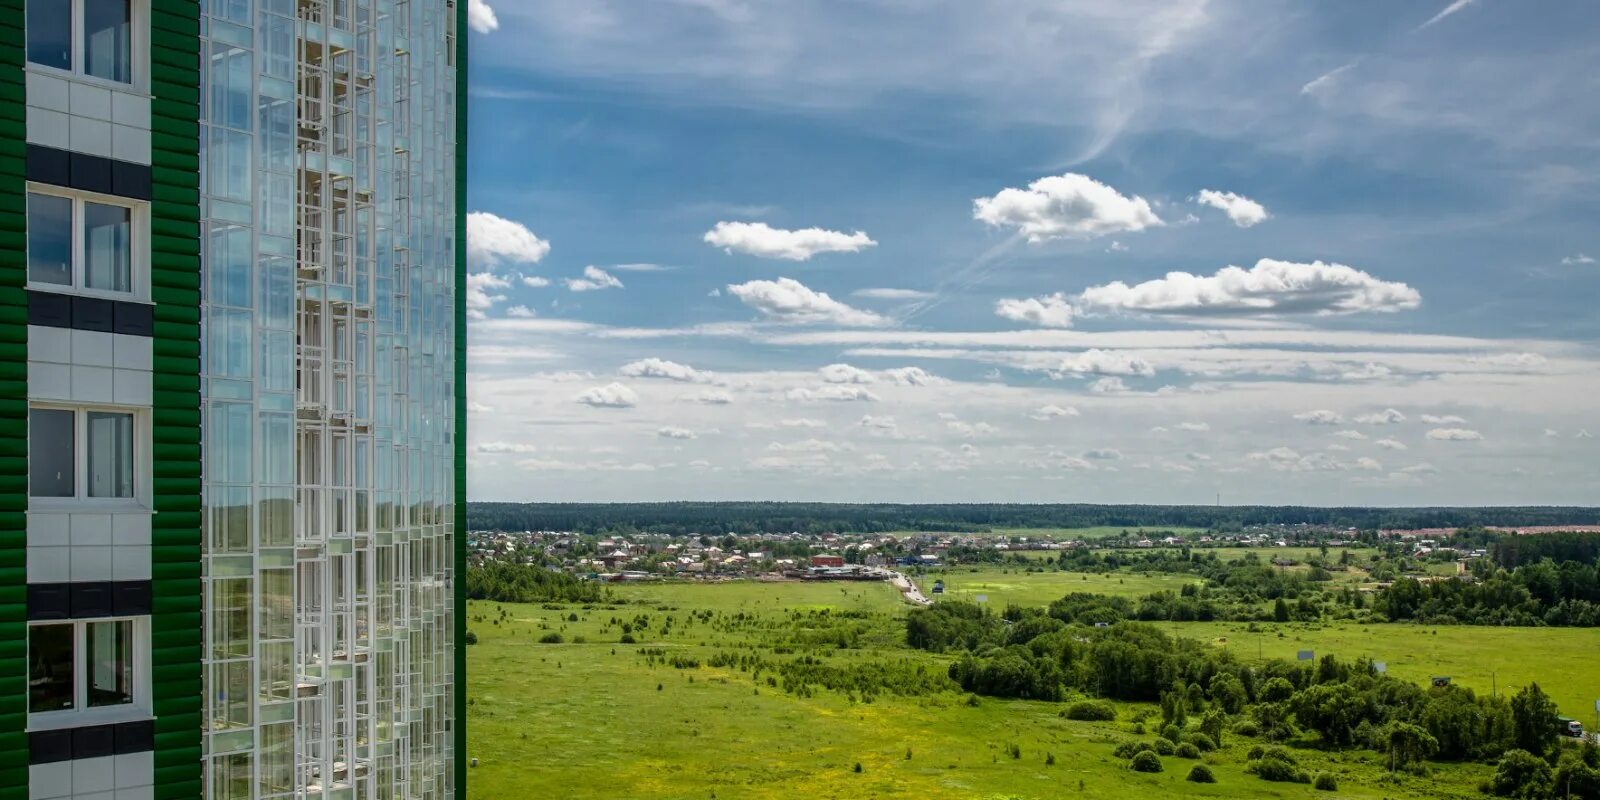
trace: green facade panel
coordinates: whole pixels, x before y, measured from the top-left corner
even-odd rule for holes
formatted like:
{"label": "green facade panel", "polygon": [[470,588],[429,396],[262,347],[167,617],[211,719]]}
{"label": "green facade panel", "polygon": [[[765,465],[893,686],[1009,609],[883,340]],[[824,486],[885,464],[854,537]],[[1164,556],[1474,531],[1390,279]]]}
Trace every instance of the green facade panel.
{"label": "green facade panel", "polygon": [[25,154],[26,122],[24,68],[24,0],[0,0],[0,363],[6,366],[0,370],[0,440],[9,444],[0,454],[0,529],[0,615],[0,697],[0,798],[27,797],[28,789],[26,622],[27,360],[25,228]]}

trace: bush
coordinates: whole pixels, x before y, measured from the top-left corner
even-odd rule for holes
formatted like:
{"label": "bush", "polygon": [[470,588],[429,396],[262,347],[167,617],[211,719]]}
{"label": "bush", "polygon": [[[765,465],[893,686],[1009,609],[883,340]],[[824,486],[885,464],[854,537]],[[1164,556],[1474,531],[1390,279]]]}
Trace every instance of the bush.
{"label": "bush", "polygon": [[1321,773],[1317,775],[1314,784],[1314,788],[1323,791],[1337,791],[1338,788],[1337,781],[1334,775],[1327,773]]}
{"label": "bush", "polygon": [[1309,774],[1289,761],[1284,760],[1274,755],[1255,762],[1247,767],[1246,771],[1254,774],[1264,780],[1277,782],[1310,783],[1310,778]]}
{"label": "bush", "polygon": [[1159,738],[1154,741],[1153,747],[1156,753],[1162,756],[1169,756],[1174,754],[1176,747],[1170,740],[1163,738]]}
{"label": "bush", "polygon": [[1140,752],[1145,751],[1153,751],[1154,749],[1150,744],[1142,742],[1132,741],[1126,741],[1119,744],[1114,750],[1113,755],[1118,758],[1131,758]]}
{"label": "bush", "polygon": [[1152,751],[1141,751],[1130,760],[1129,767],[1134,771],[1149,773],[1158,773],[1164,771],[1159,757]]}
{"label": "bush", "polygon": [[1511,749],[1502,756],[1492,779],[1492,787],[1495,795],[1522,798],[1548,797],[1554,784],[1549,765],[1541,758],[1525,750]]}
{"label": "bush", "polygon": [[478,644],[478,639],[474,631],[468,630],[465,635],[464,639],[464,643],[469,646]]}
{"label": "bush", "polygon": [[539,640],[540,643],[547,644],[557,644],[562,643],[563,639],[559,633],[555,632],[550,632],[543,635]]}
{"label": "bush", "polygon": [[1196,732],[1183,736],[1181,741],[1192,745],[1202,752],[1209,752],[1217,749],[1217,744],[1211,737],[1203,733]]}
{"label": "bush", "polygon": [[1207,766],[1203,764],[1196,764],[1190,770],[1186,778],[1187,781],[1199,783],[1215,783],[1216,779],[1211,769]]}
{"label": "bush", "polygon": [[619,643],[624,644],[634,644],[636,641],[631,633],[624,633],[619,638]]}
{"label": "bush", "polygon": [[1234,725],[1232,729],[1235,734],[1248,737],[1256,737],[1260,735],[1260,730],[1258,725],[1252,720],[1242,720]]}
{"label": "bush", "polygon": [[1161,737],[1175,744],[1180,740],[1181,734],[1181,730],[1176,724],[1168,724],[1161,729]]}
{"label": "bush", "polygon": [[1193,743],[1185,742],[1178,745],[1175,750],[1176,756],[1187,759],[1199,759],[1201,756],[1201,751]]}
{"label": "bush", "polygon": [[1073,720],[1086,721],[1114,721],[1117,716],[1115,707],[1110,702],[1086,700],[1070,704],[1062,713],[1065,718]]}

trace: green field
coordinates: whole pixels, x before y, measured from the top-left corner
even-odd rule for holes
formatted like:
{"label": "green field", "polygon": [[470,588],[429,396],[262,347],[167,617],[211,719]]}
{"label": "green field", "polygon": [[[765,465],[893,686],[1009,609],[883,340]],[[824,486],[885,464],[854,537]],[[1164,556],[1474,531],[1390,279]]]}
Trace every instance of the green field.
{"label": "green field", "polygon": [[1081,528],[994,528],[991,533],[995,536],[1014,537],[1026,537],[1031,540],[1045,539],[1055,541],[1104,539],[1118,537],[1125,533],[1136,538],[1140,536],[1159,537],[1193,535],[1198,536],[1208,533],[1208,529],[1178,526],[1168,527],[1144,527],[1097,526]]}
{"label": "green field", "polygon": [[988,605],[998,611],[1011,604],[1026,606],[1044,606],[1070,593],[1077,592],[1123,596],[1133,598],[1164,590],[1178,591],[1186,584],[1200,582],[1192,576],[1158,574],[1145,575],[1114,573],[1109,575],[1052,571],[1029,573],[1022,569],[985,566],[981,567],[959,567],[942,570],[931,570],[918,581],[924,592],[929,592],[935,579],[944,580],[946,597],[974,601],[981,595],[986,596]]}
{"label": "green field", "polygon": [[[879,696],[870,704],[824,688],[807,697],[794,696],[734,667],[714,668],[704,663],[716,653],[771,653],[772,642],[815,632],[794,610],[836,609],[856,614],[848,620],[861,634],[852,648],[818,647],[807,651],[828,663],[895,662],[942,674],[947,659],[900,646],[905,607],[892,589],[880,584],[726,582],[717,584],[622,584],[613,591],[629,603],[612,606],[469,604],[469,625],[480,641],[469,649],[469,756],[480,761],[468,774],[471,798],[572,798],[949,798],[953,800],[1042,800],[1064,796],[1097,798],[1194,797],[1473,798],[1490,768],[1475,764],[1440,765],[1429,777],[1387,777],[1376,753],[1301,751],[1302,765],[1339,775],[1340,790],[1332,795],[1303,785],[1268,783],[1242,772],[1247,740],[1235,737],[1205,759],[1220,779],[1214,786],[1184,782],[1191,761],[1168,756],[1163,774],[1133,774],[1110,752],[1117,742],[1134,737],[1129,717],[1140,707],[1124,704],[1118,723],[1073,722],[1059,718],[1060,704],[984,699],[973,706],[957,691],[914,697]],[[1569,651],[1594,652],[1593,632],[1523,630],[1482,642],[1479,653],[1518,643],[1517,658],[1528,664],[1554,663]],[[1057,574],[995,573],[982,578],[1020,587],[991,589],[991,605],[1003,596],[1042,597],[1070,585]],[[1375,635],[1353,625],[1352,630],[1324,629],[1314,647],[1352,646]],[[1564,706],[1581,690],[1558,685],[1583,677],[1574,658],[1547,685]],[[618,620],[650,617],[636,644],[620,644]],[[642,655],[646,647],[703,663],[682,670]],[[1209,640],[1226,634],[1237,648],[1241,635],[1222,626],[1194,626],[1184,631]],[[1435,647],[1434,634],[1394,627],[1386,633],[1397,644],[1416,639]],[[1295,650],[1297,630],[1262,643],[1268,655]],[[1470,643],[1477,629],[1461,629],[1455,639],[1439,633],[1437,647]],[[1392,672],[1412,677],[1414,668],[1398,655],[1389,655]],[[709,611],[714,622],[685,622],[694,611]],[[661,624],[669,614],[675,619],[669,635],[660,635]],[[554,632],[564,637],[560,644],[538,642]]]}

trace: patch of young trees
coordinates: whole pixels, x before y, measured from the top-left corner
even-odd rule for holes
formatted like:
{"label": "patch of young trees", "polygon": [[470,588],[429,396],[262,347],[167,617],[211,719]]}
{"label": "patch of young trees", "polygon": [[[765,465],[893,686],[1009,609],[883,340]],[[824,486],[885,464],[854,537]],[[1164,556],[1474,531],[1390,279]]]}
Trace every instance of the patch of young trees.
{"label": "patch of young trees", "polygon": [[608,602],[610,598],[607,589],[601,584],[579,580],[568,574],[530,565],[493,561],[468,570],[466,581],[467,596],[471,599],[519,603],[554,602],[589,603]]}

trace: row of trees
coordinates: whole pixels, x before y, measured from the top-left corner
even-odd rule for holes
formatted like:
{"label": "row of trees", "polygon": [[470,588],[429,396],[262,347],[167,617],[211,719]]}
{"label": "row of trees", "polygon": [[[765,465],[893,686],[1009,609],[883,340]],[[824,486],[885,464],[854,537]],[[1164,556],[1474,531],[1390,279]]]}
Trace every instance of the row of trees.
{"label": "row of trees", "polygon": [[609,591],[601,584],[581,581],[570,575],[536,566],[496,561],[489,561],[483,565],[469,569],[466,578],[466,594],[471,599],[518,603],[551,602],[596,603],[610,601]]}
{"label": "row of trees", "polygon": [[1501,508],[1331,508],[1255,506],[1172,506],[1061,504],[850,504],[739,502],[724,503],[704,502],[603,504],[567,503],[473,503],[468,504],[469,528],[506,531],[565,530],[593,533],[721,534],[862,532],[867,533],[906,530],[959,532],[1007,528],[1074,528],[1104,526],[1135,528],[1192,527],[1234,531],[1250,525],[1301,524],[1358,528],[1363,530],[1506,525],[1600,524],[1600,508],[1505,507]]}
{"label": "row of trees", "polygon": [[1311,737],[1332,748],[1365,747],[1387,754],[1391,769],[1403,769],[1424,759],[1455,760],[1499,759],[1518,750],[1559,768],[1564,764],[1582,783],[1597,766],[1559,762],[1562,751],[1556,706],[1535,683],[1510,698],[1486,697],[1455,685],[1428,689],[1377,672],[1370,661],[1342,661],[1330,655],[1306,664],[1274,660],[1249,668],[1227,653],[1188,639],[1174,638],[1150,626],[1124,622],[1105,627],[1065,622],[1056,615],[1062,611],[1012,608],[999,617],[972,603],[944,602],[908,616],[907,643],[921,649],[962,654],[949,666],[950,677],[965,690],[980,695],[1050,701],[1076,694],[1125,701],[1160,702],[1163,725],[1183,730],[1192,721],[1214,739],[1227,729],[1276,741]]}
{"label": "row of trees", "polygon": [[[1547,558],[1510,569],[1493,569],[1484,562],[1473,581],[1446,580],[1423,583],[1408,578],[1397,581],[1375,598],[1374,608],[1391,620],[1412,620],[1432,624],[1600,626],[1600,562],[1585,563],[1571,560],[1558,564]],[[1600,535],[1589,535],[1599,542]]]}

